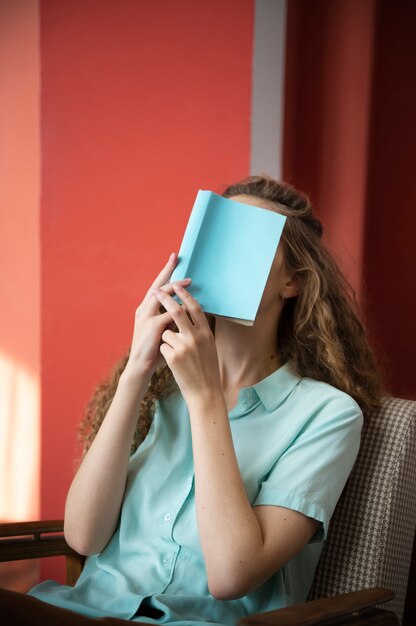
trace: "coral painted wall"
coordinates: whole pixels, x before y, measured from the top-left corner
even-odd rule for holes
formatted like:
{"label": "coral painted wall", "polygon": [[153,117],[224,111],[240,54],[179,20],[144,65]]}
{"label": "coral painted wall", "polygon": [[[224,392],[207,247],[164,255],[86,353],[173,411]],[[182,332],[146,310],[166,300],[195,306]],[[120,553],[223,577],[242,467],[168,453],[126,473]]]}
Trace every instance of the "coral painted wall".
{"label": "coral painted wall", "polygon": [[[249,0],[194,2],[182,0],[155,5],[153,1],[75,0],[69,2],[41,1],[42,143],[42,396],[43,406],[42,439],[42,518],[62,517],[66,492],[71,480],[77,425],[94,387],[129,346],[135,308],[172,251],[177,250],[198,188],[218,190],[225,184],[248,173],[249,155],[253,2]],[[43,576],[61,576],[49,560]]]}
{"label": "coral painted wall", "polygon": [[[39,412],[40,353],[42,410],[41,518],[63,517],[65,495],[73,474],[77,426],[94,387],[129,346],[135,308],[172,250],[177,250],[198,188],[218,190],[249,172],[254,0],[167,1],[75,0],[69,2],[0,0],[0,85],[8,97],[0,100],[0,198],[2,205],[0,239],[0,299],[0,352],[1,379],[12,390],[10,374],[23,368],[35,386],[34,410]],[[411,185],[416,143],[414,61],[416,54],[413,30],[416,3],[403,1],[398,12],[390,0],[313,0],[288,2],[284,167],[284,177],[309,193],[319,209],[329,241],[367,307],[390,392],[416,397],[413,369],[416,345],[412,311],[415,303],[415,191]],[[63,580],[62,566],[47,559],[42,576]],[[42,80],[39,123],[39,76]]]}

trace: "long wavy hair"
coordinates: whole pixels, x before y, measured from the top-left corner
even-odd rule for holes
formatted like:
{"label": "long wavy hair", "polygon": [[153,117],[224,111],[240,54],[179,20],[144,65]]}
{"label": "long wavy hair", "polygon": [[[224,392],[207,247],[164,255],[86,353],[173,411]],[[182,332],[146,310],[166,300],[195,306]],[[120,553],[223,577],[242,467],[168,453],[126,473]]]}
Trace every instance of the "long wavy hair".
{"label": "long wavy hair", "polygon": [[[349,394],[358,402],[364,414],[379,407],[383,391],[380,376],[360,318],[353,291],[332,257],[322,242],[323,227],[314,214],[308,196],[286,183],[278,181],[266,176],[251,176],[226,188],[222,196],[250,195],[273,203],[277,211],[287,217],[281,240],[286,263],[299,277],[301,288],[300,294],[285,301],[278,326],[278,351],[281,362],[291,361],[299,375],[326,382]],[[84,454],[88,449],[107,412],[128,359],[128,354],[119,361],[109,379],[98,386],[87,407],[80,433]],[[165,365],[157,369],[152,378],[142,402],[132,446],[133,453],[147,434],[153,417],[155,400],[165,397],[178,388],[169,368]],[[215,335],[215,317],[207,315],[211,330]]]}

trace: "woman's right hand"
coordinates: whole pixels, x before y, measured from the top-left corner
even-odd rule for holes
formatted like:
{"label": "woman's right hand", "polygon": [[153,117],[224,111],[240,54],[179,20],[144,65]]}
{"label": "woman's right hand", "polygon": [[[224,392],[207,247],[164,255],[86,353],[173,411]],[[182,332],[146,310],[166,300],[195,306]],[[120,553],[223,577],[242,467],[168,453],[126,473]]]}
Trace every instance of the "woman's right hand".
{"label": "woman's right hand", "polygon": [[[178,257],[176,253],[172,253],[167,263],[149,289],[136,311],[133,338],[129,358],[125,371],[142,376],[151,377],[155,370],[162,364],[164,359],[160,352],[161,334],[174,322],[169,312],[159,313],[160,303],[151,292],[158,287],[170,295],[174,293],[172,284],[168,282],[177,263]],[[192,279],[186,278],[176,283],[188,287]]]}

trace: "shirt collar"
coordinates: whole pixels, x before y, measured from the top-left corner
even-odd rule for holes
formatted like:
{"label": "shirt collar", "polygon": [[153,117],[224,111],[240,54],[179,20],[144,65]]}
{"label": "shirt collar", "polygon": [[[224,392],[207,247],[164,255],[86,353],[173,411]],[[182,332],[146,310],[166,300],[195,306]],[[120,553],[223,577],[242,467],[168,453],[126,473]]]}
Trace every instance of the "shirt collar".
{"label": "shirt collar", "polygon": [[266,409],[270,414],[278,405],[282,403],[300,381],[301,377],[296,372],[290,361],[286,363],[264,379],[252,386]]}

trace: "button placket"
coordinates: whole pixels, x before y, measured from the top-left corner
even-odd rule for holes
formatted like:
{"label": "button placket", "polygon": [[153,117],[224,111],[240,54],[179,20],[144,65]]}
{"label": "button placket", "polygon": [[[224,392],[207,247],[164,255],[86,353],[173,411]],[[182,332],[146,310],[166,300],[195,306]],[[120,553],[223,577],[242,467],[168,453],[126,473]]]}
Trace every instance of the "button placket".
{"label": "button placket", "polygon": [[166,511],[163,517],[163,527],[170,537],[175,545],[177,544],[173,538],[174,527],[176,523],[177,518],[192,489],[194,478],[194,472],[190,470],[187,474],[187,479],[186,491],[183,492],[181,497],[174,500],[170,503],[170,511]]}
{"label": "button placket", "polygon": [[[182,493],[182,495],[178,494],[176,498],[170,502],[170,512],[166,512],[163,516],[164,528],[168,531],[169,537],[169,542],[173,552],[169,552],[169,546],[166,545],[167,550],[161,557],[161,562],[166,574],[170,571],[169,578],[164,588],[165,591],[171,583],[174,573],[177,560],[181,551],[180,545],[175,541],[174,534],[176,522],[178,517],[193,488],[194,474],[193,470],[186,472],[187,481],[186,488]],[[167,516],[170,516],[169,523],[167,521]]]}

